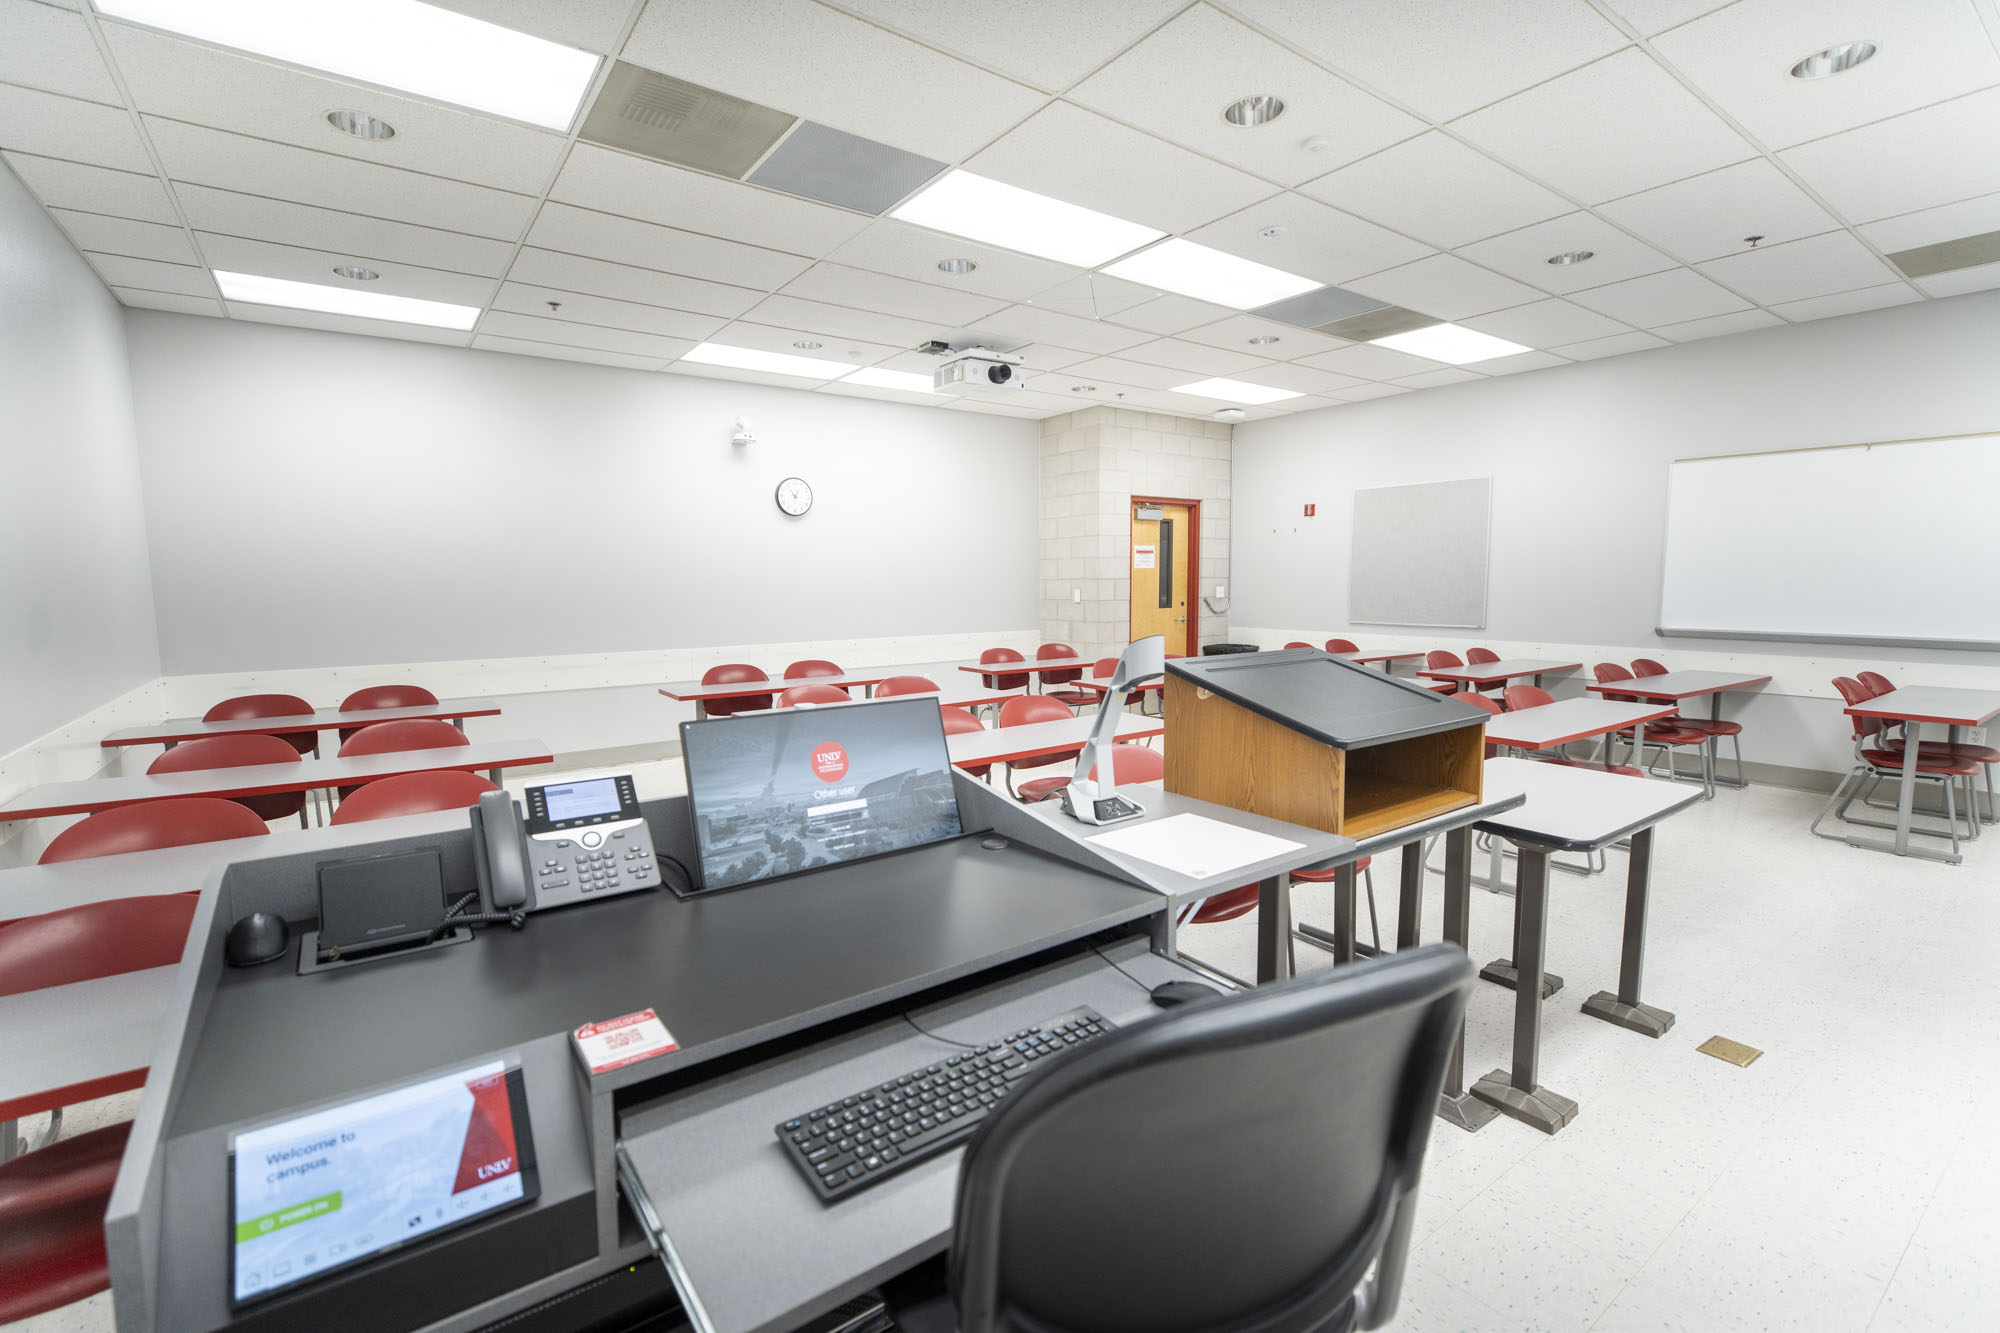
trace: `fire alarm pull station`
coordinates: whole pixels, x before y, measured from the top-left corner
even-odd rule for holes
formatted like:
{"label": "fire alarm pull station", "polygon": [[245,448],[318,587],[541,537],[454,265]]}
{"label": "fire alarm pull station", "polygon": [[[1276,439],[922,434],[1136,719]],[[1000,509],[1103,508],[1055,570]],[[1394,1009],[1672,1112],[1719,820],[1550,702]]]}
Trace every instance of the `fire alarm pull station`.
{"label": "fire alarm pull station", "polygon": [[1308,503],[1303,506],[1304,516],[1309,518],[1316,516],[1316,504]]}

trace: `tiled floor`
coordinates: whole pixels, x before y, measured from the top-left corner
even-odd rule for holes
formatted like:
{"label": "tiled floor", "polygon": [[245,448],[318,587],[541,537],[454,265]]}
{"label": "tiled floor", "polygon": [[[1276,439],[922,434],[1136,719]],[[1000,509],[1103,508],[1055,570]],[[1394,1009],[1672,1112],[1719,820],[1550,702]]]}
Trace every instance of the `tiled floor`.
{"label": "tiled floor", "polygon": [[[1677,1013],[1676,1027],[1656,1042],[1582,1016],[1577,1006],[1591,991],[1615,985],[1625,859],[1614,851],[1608,877],[1554,876],[1549,967],[1568,983],[1545,1007],[1543,1084],[1581,1102],[1579,1118],[1552,1139],[1503,1118],[1472,1135],[1437,1124],[1423,1189],[1412,1266],[1394,1327],[1407,1333],[1502,1330],[1638,1333],[1654,1330],[1989,1331],[2000,1327],[2000,1017],[1992,1000],[2000,945],[2000,839],[1970,849],[1965,866],[1950,867],[1854,850],[1806,835],[1818,798],[1772,788],[1725,793],[1663,825],[1657,840],[1646,998]],[[1467,1066],[1473,1076],[1506,1062],[1512,994],[1481,982],[1472,1001]],[[1190,930],[1187,951],[1243,976],[1253,969],[1252,921]],[[1506,952],[1511,898],[1474,891],[1473,950],[1481,961]],[[110,1329],[108,1297],[15,1326],[41,1333]],[[1718,1033],[1766,1050],[1747,1070],[1696,1053],[1695,1046]],[[1396,869],[1393,855],[1377,863],[1383,934],[1393,936]],[[679,790],[679,763],[640,766],[643,797]],[[1329,889],[1302,885],[1296,896],[1301,920],[1331,922]],[[129,1095],[73,1116],[78,1129],[130,1114]],[[1431,878],[1424,937],[1437,939],[1440,886]],[[1328,966],[1327,955],[1301,944],[1301,968]]]}

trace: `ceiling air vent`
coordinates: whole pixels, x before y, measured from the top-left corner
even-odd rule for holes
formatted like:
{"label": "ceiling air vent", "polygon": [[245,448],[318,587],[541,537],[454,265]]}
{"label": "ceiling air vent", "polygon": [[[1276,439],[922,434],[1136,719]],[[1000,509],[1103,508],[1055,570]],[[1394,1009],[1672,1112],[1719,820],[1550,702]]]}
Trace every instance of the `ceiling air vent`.
{"label": "ceiling air vent", "polygon": [[662,161],[739,179],[761,159],[795,122],[791,115],[623,62],[615,63],[579,134],[583,140]]}
{"label": "ceiling air vent", "polygon": [[748,178],[751,183],[836,206],[879,216],[946,168],[947,164],[810,121],[804,121]]}
{"label": "ceiling air vent", "polygon": [[1252,311],[1253,315],[1353,341],[1366,341],[1443,322],[1437,318],[1330,285]]}
{"label": "ceiling air vent", "polygon": [[2000,262],[2000,230],[1890,253],[1887,257],[1906,277],[1915,278]]}

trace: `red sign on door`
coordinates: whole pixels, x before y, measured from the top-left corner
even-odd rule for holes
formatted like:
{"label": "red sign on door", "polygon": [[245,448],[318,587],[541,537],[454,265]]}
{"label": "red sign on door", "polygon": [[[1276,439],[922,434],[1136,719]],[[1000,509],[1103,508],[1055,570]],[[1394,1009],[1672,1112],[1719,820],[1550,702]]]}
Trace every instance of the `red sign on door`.
{"label": "red sign on door", "polygon": [[848,756],[843,747],[836,743],[828,742],[815,746],[812,755],[813,772],[823,781],[832,782],[840,779],[848,773],[849,763]]}

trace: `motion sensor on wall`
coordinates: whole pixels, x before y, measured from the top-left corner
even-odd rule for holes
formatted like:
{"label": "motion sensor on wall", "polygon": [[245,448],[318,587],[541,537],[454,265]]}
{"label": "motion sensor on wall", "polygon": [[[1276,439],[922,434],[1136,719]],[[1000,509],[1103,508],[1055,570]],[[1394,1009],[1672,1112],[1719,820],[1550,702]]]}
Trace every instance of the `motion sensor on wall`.
{"label": "motion sensor on wall", "polygon": [[731,437],[732,445],[745,446],[755,443],[755,437],[749,422],[744,418],[738,418],[735,423],[734,431]]}

